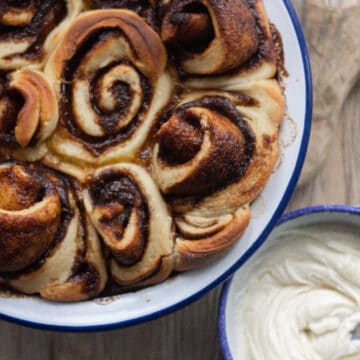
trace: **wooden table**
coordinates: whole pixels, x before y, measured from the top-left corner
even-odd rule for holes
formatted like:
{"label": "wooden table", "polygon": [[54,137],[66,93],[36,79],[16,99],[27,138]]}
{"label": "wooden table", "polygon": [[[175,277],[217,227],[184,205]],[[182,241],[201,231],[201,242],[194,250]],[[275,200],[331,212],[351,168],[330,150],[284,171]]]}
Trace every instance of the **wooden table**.
{"label": "wooden table", "polygon": [[[192,305],[169,316],[141,325],[125,329],[102,333],[84,334],[71,334],[50,332],[26,328],[0,321],[0,360],[7,360],[43,359],[56,360],[77,360],[81,359],[92,360],[104,359],[109,360],[119,359],[124,360],[160,360],[164,359],[179,360],[191,360],[218,359],[222,358],[217,337],[216,320],[217,306],[220,288],[217,288]],[[334,203],[345,204],[360,204],[360,147],[359,143],[360,125],[360,83],[358,82],[353,89],[345,104],[341,113],[342,118],[334,134],[330,153],[324,168],[320,172],[310,183],[297,190],[287,210],[291,210],[314,204]]]}

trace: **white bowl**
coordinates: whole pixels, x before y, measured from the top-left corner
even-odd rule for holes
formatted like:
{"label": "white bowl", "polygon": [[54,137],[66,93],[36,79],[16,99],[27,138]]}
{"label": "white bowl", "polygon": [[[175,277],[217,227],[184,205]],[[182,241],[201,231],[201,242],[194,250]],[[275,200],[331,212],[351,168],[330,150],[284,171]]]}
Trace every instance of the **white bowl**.
{"label": "white bowl", "polygon": [[357,226],[360,232],[360,208],[356,208],[348,206],[335,206],[327,205],[307,208],[295,211],[286,215],[281,218],[276,227],[269,237],[266,242],[250,261],[245,264],[233,277],[224,284],[220,299],[218,318],[218,329],[221,346],[225,360],[232,360],[240,358],[235,355],[239,353],[237,340],[238,328],[235,315],[238,309],[242,305],[237,302],[237,296],[249,277],[251,273],[256,259],[261,253],[281,239],[280,235],[287,231],[297,229],[307,225],[311,225],[329,223],[337,223],[346,226]]}
{"label": "white bowl", "polygon": [[95,330],[124,326],[155,318],[180,308],[198,298],[227,278],[249,258],[266,238],[282,213],[294,189],[302,167],[306,152],[311,125],[312,101],[311,75],[306,47],[300,26],[290,0],[263,0],[269,17],[276,26],[282,37],[285,55],[285,66],[290,75],[285,81],[288,115],[283,124],[281,131],[283,143],[288,145],[283,151],[280,164],[257,201],[252,206],[253,216],[249,227],[241,239],[229,253],[217,262],[200,270],[177,275],[163,283],[135,292],[122,295],[110,301],[89,301],[71,304],[51,303],[36,297],[14,298],[0,298],[0,317],[26,325],[51,329],[76,331]]}

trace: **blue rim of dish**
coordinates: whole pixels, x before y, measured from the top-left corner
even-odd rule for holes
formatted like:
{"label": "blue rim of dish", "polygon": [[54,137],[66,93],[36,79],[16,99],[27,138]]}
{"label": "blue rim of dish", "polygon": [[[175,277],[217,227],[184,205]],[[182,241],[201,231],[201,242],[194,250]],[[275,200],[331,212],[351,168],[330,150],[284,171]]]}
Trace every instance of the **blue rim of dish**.
{"label": "blue rim of dish", "polygon": [[[360,207],[349,206],[343,205],[320,205],[318,206],[308,207],[291,212],[282,216],[277,223],[276,226],[282,225],[282,224],[300,217],[306,216],[318,213],[345,213],[360,216]],[[223,356],[225,360],[233,360],[231,353],[230,347],[227,340],[226,329],[226,308],[228,297],[232,282],[233,278],[231,278],[224,283],[221,291],[219,304],[218,311],[218,333],[220,344],[222,350]]]}
{"label": "blue rim of dish", "polygon": [[285,209],[294,191],[303,166],[307,150],[311,128],[313,97],[312,90],[312,80],[310,64],[306,44],[298,18],[290,0],[282,0],[285,6],[289,15],[298,40],[298,43],[301,51],[304,70],[306,90],[306,105],[304,129],[298,159],[294,170],[280,203],[268,224],[260,235],[257,240],[238,261],[219,277],[206,286],[187,298],[163,309],[150,314],[131,319],[103,325],[77,326],[53,325],[25,320],[7,315],[0,312],[0,318],[12,322],[25,326],[43,329],[59,331],[82,332],[101,331],[114,329],[133,325],[158,318],[182,308],[192,303],[223,282],[227,279],[252,256],[266,239]]}

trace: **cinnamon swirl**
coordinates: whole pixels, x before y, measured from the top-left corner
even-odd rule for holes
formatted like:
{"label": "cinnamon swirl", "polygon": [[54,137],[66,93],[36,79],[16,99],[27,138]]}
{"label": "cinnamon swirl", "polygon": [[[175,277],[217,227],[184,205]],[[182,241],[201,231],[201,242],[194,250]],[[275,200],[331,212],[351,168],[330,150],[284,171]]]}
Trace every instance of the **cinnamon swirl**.
{"label": "cinnamon swirl", "polygon": [[54,172],[39,165],[5,163],[0,166],[0,190],[2,194],[0,201],[0,283],[27,294],[39,294],[46,299],[60,301],[76,301],[94,297],[102,291],[106,282],[106,272],[98,238],[83,211],[82,215],[77,203],[76,192],[70,181]]}
{"label": "cinnamon swirl", "polygon": [[14,69],[26,66],[30,66],[39,68],[43,66],[45,60],[56,44],[67,26],[78,14],[82,7],[82,0],[26,0],[22,1],[6,0],[0,1],[0,69]]}
{"label": "cinnamon swirl", "polygon": [[7,0],[0,3],[0,193],[5,195],[0,198],[0,284],[25,294],[36,294],[53,301],[78,301],[104,294],[124,292],[165,281],[173,273],[201,267],[228,251],[248,227],[251,215],[251,205],[267,183],[278,155],[278,134],[284,110],[284,100],[277,79],[277,54],[272,38],[273,34],[261,0],[104,0],[17,1]]}
{"label": "cinnamon swirl", "polygon": [[150,130],[156,120],[156,115],[167,102],[171,94],[171,81],[165,70],[167,58],[165,49],[158,35],[135,13],[125,10],[96,10],[81,14],[68,30],[46,66],[45,72],[54,85],[60,106],[60,119],[58,128],[49,145],[52,151],[65,160],[79,164],[86,163],[93,166],[97,166],[108,163],[133,159],[146,140]]}
{"label": "cinnamon swirl", "polygon": [[145,170],[136,165],[126,163],[98,169],[85,195],[85,206],[92,221],[101,236],[110,254],[109,262],[111,274],[116,283],[123,287],[136,287],[153,284],[166,279],[173,270],[173,257],[172,218],[158,189],[151,178]]}
{"label": "cinnamon swirl", "polygon": [[277,72],[276,56],[271,29],[261,0],[174,0],[172,1],[163,1],[164,15],[162,22],[161,33],[162,39],[168,46],[176,61],[181,67],[184,76],[217,75],[216,80],[211,78],[197,79],[192,82],[204,87],[210,81],[221,81],[222,77],[231,78],[234,82],[237,78],[252,80],[256,78],[272,78]]}
{"label": "cinnamon swirl", "polygon": [[283,114],[282,98],[280,89],[266,82],[262,84],[255,84],[239,93],[218,92],[212,91],[184,94],[170,110],[169,119],[160,128],[156,135],[156,143],[154,147],[152,162],[153,175],[164,194],[168,195],[174,212],[177,229],[177,270],[185,270],[197,266],[204,260],[206,261],[221,253],[237,240],[248,224],[249,220],[249,203],[253,201],[265,185],[271,173],[278,154],[278,130]]}
{"label": "cinnamon swirl", "polygon": [[0,77],[0,152],[7,156],[11,155],[20,159],[37,160],[46,153],[45,140],[53,133],[58,121],[58,107],[56,97],[53,89],[45,76],[39,71],[27,69],[21,69]]}

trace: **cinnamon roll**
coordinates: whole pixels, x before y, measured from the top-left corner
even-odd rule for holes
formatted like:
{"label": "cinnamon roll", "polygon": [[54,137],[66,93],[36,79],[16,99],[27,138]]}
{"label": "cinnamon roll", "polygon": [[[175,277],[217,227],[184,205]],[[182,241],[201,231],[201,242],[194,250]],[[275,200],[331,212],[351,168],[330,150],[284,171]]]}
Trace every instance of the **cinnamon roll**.
{"label": "cinnamon roll", "polygon": [[170,50],[186,75],[218,75],[231,72],[231,77],[238,76],[247,77],[252,76],[273,77],[276,72],[276,55],[273,44],[271,29],[261,0],[174,0],[170,1],[162,1],[165,14],[162,21],[161,34],[163,41],[168,45]]}
{"label": "cinnamon roll", "polygon": [[137,165],[124,163],[98,169],[85,194],[84,199],[85,207],[95,227],[101,236],[109,255],[109,265],[111,274],[116,283],[122,287],[129,288],[139,287],[156,283],[165,280],[173,270],[173,257],[172,218],[166,205],[152,179],[144,169]]}
{"label": "cinnamon roll", "polygon": [[281,52],[274,43],[275,33],[268,20],[261,0],[23,0],[0,0],[0,193],[4,195],[0,199],[0,284],[25,294],[36,294],[53,301],[76,301],[135,289],[165,281],[172,273],[200,267],[227,252],[247,228],[251,215],[251,205],[268,181],[278,155],[278,134],[285,106],[276,74]]}
{"label": "cinnamon roll", "polygon": [[57,125],[58,117],[58,107],[56,97],[52,87],[44,75],[39,71],[27,69],[21,69],[0,77],[0,152],[6,155],[12,154],[15,158],[32,160],[36,160],[45,154],[46,150],[44,142],[52,133]]}
{"label": "cinnamon roll", "polygon": [[172,81],[165,71],[167,59],[165,50],[158,35],[146,22],[133,12],[125,10],[96,10],[81,14],[69,29],[47,63],[45,71],[54,85],[60,106],[59,125],[49,144],[51,150],[66,160],[83,166],[84,162],[92,166],[96,166],[117,161],[129,160],[135,157],[147,138],[158,113],[167,102],[171,94]]}
{"label": "cinnamon roll", "polygon": [[240,93],[220,92],[213,91],[185,93],[166,115],[167,119],[155,135],[156,141],[154,148],[152,162],[153,175],[163,193],[167,196],[175,214],[175,221],[177,228],[177,270],[186,270],[197,266],[221,253],[237,240],[249,222],[249,205],[257,196],[268,180],[278,155],[278,130],[283,114],[283,105],[280,89],[265,81],[262,85],[256,84]]}
{"label": "cinnamon roll", "polygon": [[78,201],[75,189],[69,180],[54,172],[39,165],[5,163],[0,166],[0,190],[2,194],[0,201],[0,283],[26,294],[39,294],[48,300],[61,301],[75,301],[87,299],[95,296],[103,290],[106,282],[106,271],[98,237],[84,213],[78,206]]}
{"label": "cinnamon roll", "polygon": [[78,14],[82,7],[82,0],[26,0],[22,1],[10,0],[2,0],[0,3],[0,69],[16,69],[24,66],[41,67],[49,54],[53,49],[66,27]]}

